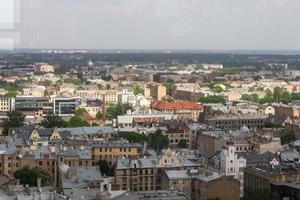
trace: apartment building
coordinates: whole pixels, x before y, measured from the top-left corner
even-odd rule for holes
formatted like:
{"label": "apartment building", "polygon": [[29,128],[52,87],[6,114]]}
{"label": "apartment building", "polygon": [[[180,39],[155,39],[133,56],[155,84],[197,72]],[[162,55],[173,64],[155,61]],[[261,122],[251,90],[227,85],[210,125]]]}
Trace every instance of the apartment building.
{"label": "apartment building", "polygon": [[184,102],[170,103],[158,101],[156,101],[151,104],[151,108],[158,110],[162,112],[171,113],[178,116],[177,117],[177,118],[183,120],[198,121],[200,113],[203,112],[203,107],[201,104],[194,102]]}
{"label": "apartment building", "polygon": [[15,99],[14,98],[4,97],[0,97],[0,112],[6,112],[14,110]]}
{"label": "apartment building", "polygon": [[115,173],[115,179],[114,188],[118,190],[124,190],[129,189],[132,191],[142,191],[161,190],[161,177],[165,170],[170,169],[198,169],[203,166],[198,159],[193,156],[178,154],[170,149],[168,149],[163,152],[161,156],[139,157],[135,159],[125,158],[119,159],[116,166]]}
{"label": "apartment building", "polygon": [[221,115],[217,116],[209,117],[204,120],[205,123],[215,127],[217,128],[230,130],[239,129],[244,126],[248,126],[246,127],[251,128],[263,127],[263,126],[267,121],[269,116],[267,115],[261,115],[258,114],[254,115]]}
{"label": "apartment building", "polygon": [[252,198],[257,189],[262,188],[271,188],[270,184],[273,183],[282,183],[298,181],[300,180],[299,171],[298,169],[292,166],[276,166],[272,167],[268,166],[269,167],[263,166],[259,166],[254,167],[249,167],[245,168],[244,173],[244,184],[245,182],[244,189],[244,198],[247,200]]}
{"label": "apartment building", "polygon": [[148,87],[150,90],[150,94],[154,101],[155,100],[162,100],[163,97],[167,95],[166,87],[160,84],[151,83],[153,84],[149,84]]}
{"label": "apartment building", "polygon": [[182,192],[186,195],[191,199],[207,200],[208,199],[236,200],[240,199],[239,196],[239,181],[235,179],[231,176],[224,176],[216,172],[200,169],[202,170],[167,170],[162,177],[162,188],[173,188],[177,189]]}
{"label": "apartment building", "polygon": [[114,166],[117,164],[117,160],[120,158],[125,158],[125,157],[129,158],[134,159],[140,156],[144,155],[144,146],[140,144],[136,143],[97,143],[91,145],[92,155],[92,159],[95,160],[106,160],[110,166]]}

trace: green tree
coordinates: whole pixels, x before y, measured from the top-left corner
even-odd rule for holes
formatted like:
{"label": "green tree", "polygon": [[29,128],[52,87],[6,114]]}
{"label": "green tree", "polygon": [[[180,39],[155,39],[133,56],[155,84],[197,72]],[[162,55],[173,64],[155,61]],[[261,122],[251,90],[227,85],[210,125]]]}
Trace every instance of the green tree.
{"label": "green tree", "polygon": [[272,92],[268,89],[266,92],[265,96],[261,99],[259,101],[260,104],[263,104],[268,103],[269,104],[274,102],[274,97]]}
{"label": "green tree", "polygon": [[211,88],[212,92],[216,93],[220,93],[223,92],[223,88],[222,87],[218,85],[214,85],[212,89]]}
{"label": "green tree", "polygon": [[169,142],[169,141],[168,137],[162,134],[159,130],[154,133],[150,133],[149,136],[149,143],[148,141],[149,146],[155,150],[156,152],[160,152],[161,150],[166,148],[168,146]]}
{"label": "green tree", "polygon": [[84,78],[83,73],[81,70],[79,73],[78,71],[77,78],[81,81],[79,82],[84,83]]}
{"label": "green tree", "polygon": [[282,103],[287,104],[291,103],[292,99],[292,98],[291,94],[287,91],[285,91],[281,93],[281,95],[280,99]]}
{"label": "green tree", "polygon": [[66,123],[60,116],[52,114],[48,114],[48,116],[47,114],[41,122],[40,125],[44,127],[45,128],[50,128],[59,127],[57,128],[65,127],[66,125]]}
{"label": "green tree", "polygon": [[101,120],[103,117],[103,115],[101,111],[98,111],[96,114],[96,119]]}
{"label": "green tree", "polygon": [[172,79],[167,79],[167,82],[166,82],[162,85],[166,87],[167,94],[169,94],[170,96],[172,88],[175,83],[176,82]]}
{"label": "green tree", "polygon": [[20,179],[21,184],[27,184],[31,187],[37,186],[37,178],[41,178],[42,187],[43,186],[47,186],[52,184],[53,183],[53,179],[52,175],[48,172],[40,168],[34,167],[35,168],[31,168],[28,166],[24,166],[24,167],[16,171],[14,175],[15,175],[15,178]]}
{"label": "green tree", "polygon": [[2,85],[3,88],[8,91],[17,91],[22,92],[23,88],[19,85],[14,83],[4,83],[6,84]]}
{"label": "green tree", "polygon": [[105,160],[99,160],[97,164],[99,167],[99,169],[102,175],[105,176],[103,175],[108,176],[114,176],[114,168],[109,166],[108,162]]}
{"label": "green tree", "polygon": [[144,89],[139,86],[136,84],[133,85],[134,94],[136,95],[142,93],[140,94],[144,94]]}
{"label": "green tree", "polygon": [[13,97],[17,97],[16,96],[18,93],[18,91],[9,91],[3,96],[11,98]]}
{"label": "green tree", "polygon": [[144,143],[149,141],[149,139],[147,135],[138,133],[130,132],[122,132],[118,133],[118,135],[119,137],[127,140],[131,143]]}
{"label": "green tree", "polygon": [[280,87],[276,86],[274,89],[273,95],[274,97],[274,101],[276,102],[280,102],[282,93],[282,89]]}
{"label": "green tree", "polygon": [[44,92],[44,96],[46,97],[49,96],[49,93],[46,89]]}
{"label": "green tree", "polygon": [[111,89],[111,85],[109,84],[106,85],[106,90],[110,90]]}
{"label": "green tree", "polygon": [[181,148],[187,148],[187,141],[185,139],[181,139],[178,143],[178,147]]}
{"label": "green tree", "polygon": [[25,119],[25,115],[22,113],[18,111],[10,111],[12,112],[7,112],[7,115],[8,119],[5,119],[4,122],[4,132],[5,130],[4,134],[7,135],[10,128],[19,127],[23,126]]}
{"label": "green tree", "polygon": [[76,116],[71,117],[70,119],[66,124],[67,127],[77,127],[90,126],[90,124],[86,121],[81,118],[82,117]]}
{"label": "green tree", "polygon": [[75,112],[75,116],[77,116],[81,117],[88,113],[86,109],[84,108],[79,108],[81,107],[77,108]]}
{"label": "green tree", "polygon": [[106,117],[111,120],[112,119],[118,118],[117,117],[118,115],[122,115],[126,114],[127,110],[131,110],[132,111],[133,109],[131,105],[127,103],[125,104],[117,103],[119,104],[109,104],[106,111]]}
{"label": "green tree", "polygon": [[300,93],[292,93],[291,96],[292,100],[300,100]]}
{"label": "green tree", "polygon": [[200,97],[198,101],[202,103],[220,103],[225,104],[226,101],[224,97],[223,96],[211,95],[213,96],[201,97]]}
{"label": "green tree", "polygon": [[68,83],[76,85],[80,85],[81,84],[81,80],[74,78],[76,79],[70,78],[64,78],[63,81],[64,83]]}
{"label": "green tree", "polygon": [[243,94],[241,98],[243,100],[254,102],[259,102],[259,98],[257,94]]}
{"label": "green tree", "polygon": [[97,85],[99,90],[104,90],[105,88],[106,87],[101,84],[99,84]]}

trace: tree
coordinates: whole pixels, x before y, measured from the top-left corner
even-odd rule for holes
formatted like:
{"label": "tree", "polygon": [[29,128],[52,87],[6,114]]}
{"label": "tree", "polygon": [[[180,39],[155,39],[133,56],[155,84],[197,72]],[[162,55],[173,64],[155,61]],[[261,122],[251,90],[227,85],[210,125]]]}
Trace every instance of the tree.
{"label": "tree", "polygon": [[63,81],[64,83],[68,83],[76,85],[80,85],[81,84],[81,80],[77,79],[69,78],[64,78]]}
{"label": "tree", "polygon": [[287,91],[285,91],[281,93],[281,95],[280,99],[282,103],[287,104],[291,103],[292,99],[292,98],[291,94]]}
{"label": "tree", "polygon": [[101,120],[103,117],[103,115],[101,111],[98,111],[96,114],[96,119]]}
{"label": "tree", "polygon": [[41,122],[40,125],[44,127],[44,128],[48,128],[59,127],[57,128],[65,127],[66,125],[66,123],[60,116],[52,114],[48,114],[48,116],[47,114]]}
{"label": "tree", "polygon": [[134,94],[136,95],[142,93],[140,94],[144,94],[144,89],[139,86],[136,84],[133,85]]}
{"label": "tree", "polygon": [[154,149],[156,152],[160,152],[160,151],[168,146],[169,142],[169,141],[168,137],[163,135],[160,130],[159,130],[154,133],[150,133],[149,136],[149,142],[148,142],[150,147]]}
{"label": "tree", "polygon": [[111,120],[112,119],[118,118],[117,117],[118,115],[122,115],[126,114],[127,111],[130,110],[132,111],[133,109],[131,105],[127,103],[123,104],[121,103],[117,103],[119,104],[109,104],[107,108],[107,113],[106,111],[107,116],[106,117]]}
{"label": "tree", "polygon": [[75,116],[77,116],[81,117],[88,113],[86,109],[84,108],[77,108],[75,112]]}
{"label": "tree", "polygon": [[181,148],[187,148],[187,141],[185,139],[181,139],[178,143],[178,147]]}
{"label": "tree", "polygon": [[19,127],[23,126],[25,119],[25,115],[22,113],[18,111],[10,111],[12,112],[7,112],[8,119],[5,119],[4,122],[4,132],[5,130],[4,134],[6,135],[8,134],[8,130],[11,128],[15,127]]}
{"label": "tree", "polygon": [[272,92],[268,89],[267,90],[265,96],[261,99],[259,101],[260,104],[263,104],[268,103],[269,104],[274,102],[274,97]]}
{"label": "tree", "polygon": [[292,100],[300,100],[300,93],[292,93],[291,96]]}
{"label": "tree", "polygon": [[12,97],[17,97],[15,96],[19,93],[16,91],[9,91],[3,96],[11,98]]}
{"label": "tree", "polygon": [[280,102],[282,93],[282,89],[280,87],[276,86],[274,89],[273,95],[274,97],[274,101],[276,102]]}
{"label": "tree", "polygon": [[53,182],[53,178],[50,173],[42,169],[37,167],[31,168],[28,166],[24,166],[24,167],[16,171],[14,175],[15,175],[15,178],[20,179],[21,184],[27,184],[31,187],[37,186],[37,178],[41,178],[42,187],[43,186],[47,186],[52,184]]}
{"label": "tree", "polygon": [[147,135],[133,132],[122,132],[118,133],[118,135],[120,138],[123,138],[127,140],[131,143],[144,143],[149,141],[149,139]]}
{"label": "tree", "polygon": [[106,87],[101,84],[99,84],[97,85],[99,90],[104,90],[105,88]]}
{"label": "tree", "polygon": [[253,196],[253,200],[279,200],[279,198],[277,194],[272,192],[270,189],[271,188],[258,188],[254,191]]}
{"label": "tree", "polygon": [[90,124],[86,121],[81,118],[82,117],[76,116],[71,117],[70,119],[66,124],[67,127],[77,127],[90,126]]}
{"label": "tree", "polygon": [[198,101],[202,103],[220,103],[225,104],[225,102],[226,102],[224,97],[223,96],[211,95],[213,96],[201,97],[200,97]]}
{"label": "tree", "polygon": [[49,93],[46,89],[44,92],[44,96],[46,97],[49,96]]}
{"label": "tree", "polygon": [[78,71],[77,78],[81,81],[79,82],[84,83],[84,78],[83,73],[81,70],[79,73]]}
{"label": "tree", "polygon": [[223,88],[222,87],[218,85],[214,85],[212,89],[211,88],[212,92],[216,93],[220,93],[223,92]]}
{"label": "tree", "polygon": [[105,176],[103,175],[110,176],[114,176],[114,168],[109,166],[108,162],[105,160],[99,160],[97,164],[99,167],[99,169],[102,175]]}
{"label": "tree", "polygon": [[243,94],[241,98],[243,100],[254,102],[259,102],[259,98],[257,94]]}
{"label": "tree", "polygon": [[169,94],[170,96],[172,88],[175,82],[173,79],[167,79],[167,82],[166,82],[162,85],[166,87],[167,94]]}
{"label": "tree", "polygon": [[109,84],[106,85],[106,90],[110,90],[111,89],[111,85]]}

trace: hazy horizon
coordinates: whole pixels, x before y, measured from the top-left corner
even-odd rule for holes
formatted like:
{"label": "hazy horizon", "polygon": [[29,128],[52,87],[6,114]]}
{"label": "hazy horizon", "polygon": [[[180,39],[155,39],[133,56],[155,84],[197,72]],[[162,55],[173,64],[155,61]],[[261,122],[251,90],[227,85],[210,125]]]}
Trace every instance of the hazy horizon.
{"label": "hazy horizon", "polygon": [[300,7],[300,1],[292,0],[255,0],[249,1],[241,0],[155,0],[43,0],[3,0],[0,18],[0,43],[2,48],[6,46],[21,49],[76,49],[99,50],[160,50],[219,51],[300,51],[300,41],[298,40],[300,33],[298,8]]}

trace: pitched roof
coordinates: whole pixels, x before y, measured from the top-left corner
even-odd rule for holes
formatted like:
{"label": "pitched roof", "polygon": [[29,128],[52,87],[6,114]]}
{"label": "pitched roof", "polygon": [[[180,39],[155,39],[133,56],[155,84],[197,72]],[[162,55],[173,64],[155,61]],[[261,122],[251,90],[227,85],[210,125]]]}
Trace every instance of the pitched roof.
{"label": "pitched roof", "polygon": [[170,103],[158,101],[154,102],[153,102],[151,106],[152,107],[156,109],[163,110],[195,110],[199,110],[203,109],[203,106],[201,104],[194,102],[180,102]]}

